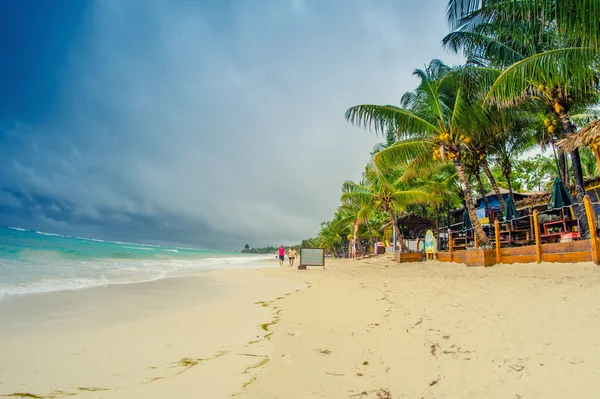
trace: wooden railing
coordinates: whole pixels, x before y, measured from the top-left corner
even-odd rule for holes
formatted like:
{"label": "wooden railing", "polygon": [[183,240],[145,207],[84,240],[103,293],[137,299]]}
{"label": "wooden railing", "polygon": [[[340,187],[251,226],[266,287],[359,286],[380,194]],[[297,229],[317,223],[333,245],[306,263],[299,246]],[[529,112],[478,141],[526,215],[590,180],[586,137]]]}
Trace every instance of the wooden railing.
{"label": "wooden railing", "polygon": [[[478,252],[485,253],[486,266],[490,252],[496,263],[535,262],[539,263],[543,261],[554,262],[572,262],[591,261],[600,265],[600,244],[596,228],[595,217],[590,198],[585,196],[584,201],[587,223],[589,227],[589,240],[583,239],[580,225],[578,220],[549,222],[563,227],[561,232],[541,232],[538,211],[534,211],[532,216],[533,232],[533,238],[531,245],[503,247],[502,243],[517,244],[526,244],[531,238],[529,232],[523,237],[514,240],[510,239],[512,231],[501,230],[500,222],[495,221],[493,230],[495,235],[493,242],[496,248],[485,250],[480,248],[477,239],[473,237],[474,250],[468,251],[461,251],[469,241],[463,238],[457,239],[451,231],[448,235],[448,251],[445,255],[441,252],[437,259],[445,261],[456,261],[463,262],[463,259],[476,258]],[[568,234],[575,239],[568,242],[552,242],[556,235],[564,239],[564,234]],[[502,240],[503,234],[507,235],[508,239]],[[576,224],[577,228],[571,227]]]}

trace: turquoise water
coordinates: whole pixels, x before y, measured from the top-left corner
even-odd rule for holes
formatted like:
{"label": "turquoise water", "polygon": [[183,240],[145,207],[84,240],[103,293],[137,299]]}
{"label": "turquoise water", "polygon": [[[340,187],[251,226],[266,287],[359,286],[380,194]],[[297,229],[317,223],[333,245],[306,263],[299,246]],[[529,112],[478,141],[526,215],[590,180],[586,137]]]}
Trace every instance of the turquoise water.
{"label": "turquoise water", "polygon": [[49,233],[32,231],[9,227],[0,227],[0,300],[7,296],[76,289],[111,284],[122,284],[156,280],[162,278],[186,275],[213,269],[240,267],[261,267],[260,261],[266,257],[227,252],[106,241],[79,237],[70,237]]}

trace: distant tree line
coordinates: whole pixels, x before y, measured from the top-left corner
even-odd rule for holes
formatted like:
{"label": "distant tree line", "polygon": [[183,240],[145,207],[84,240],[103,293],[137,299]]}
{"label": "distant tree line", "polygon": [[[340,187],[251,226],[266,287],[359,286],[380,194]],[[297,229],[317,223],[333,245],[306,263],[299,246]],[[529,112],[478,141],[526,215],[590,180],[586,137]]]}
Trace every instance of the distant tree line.
{"label": "distant tree line", "polygon": [[[279,247],[274,247],[272,246],[260,248],[251,248],[247,243],[241,253],[260,254],[276,254]],[[302,248],[320,248],[319,244],[319,240],[316,238],[310,238],[301,242],[301,244],[285,246],[286,250],[293,246],[298,252]]]}
{"label": "distant tree line", "polygon": [[243,253],[258,254],[273,254],[277,253],[277,251],[278,247],[268,246],[270,247],[258,248],[251,248],[247,243],[244,248],[241,252]]}

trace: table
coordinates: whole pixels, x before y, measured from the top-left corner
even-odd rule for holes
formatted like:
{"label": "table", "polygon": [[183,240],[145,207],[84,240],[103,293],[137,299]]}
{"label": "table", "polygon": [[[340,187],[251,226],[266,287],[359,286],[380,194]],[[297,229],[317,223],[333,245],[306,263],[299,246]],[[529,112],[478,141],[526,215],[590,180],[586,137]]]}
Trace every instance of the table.
{"label": "table", "polygon": [[[554,221],[543,223],[544,234],[541,235],[541,238],[546,242],[557,242],[561,238],[563,234],[568,233],[574,233],[574,239],[580,238],[580,230],[579,221],[576,219],[563,219]],[[554,231],[551,232],[550,229],[554,229],[557,228],[560,230],[558,232]]]}

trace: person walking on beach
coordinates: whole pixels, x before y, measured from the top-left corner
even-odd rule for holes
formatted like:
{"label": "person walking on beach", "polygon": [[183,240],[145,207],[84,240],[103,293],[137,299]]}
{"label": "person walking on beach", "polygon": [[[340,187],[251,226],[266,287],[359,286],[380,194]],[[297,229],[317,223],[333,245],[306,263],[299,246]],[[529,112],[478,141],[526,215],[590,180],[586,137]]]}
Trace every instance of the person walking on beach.
{"label": "person walking on beach", "polygon": [[296,258],[297,254],[296,249],[295,251],[294,247],[290,247],[290,248],[288,251],[288,255],[289,265],[292,266],[293,266],[295,258]]}
{"label": "person walking on beach", "polygon": [[278,254],[280,266],[281,268],[283,265],[284,260],[285,258],[285,248],[281,245],[278,250]]}

